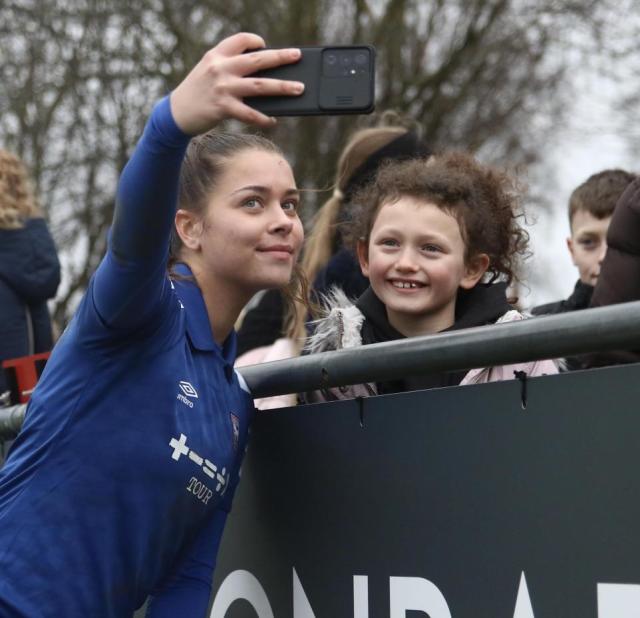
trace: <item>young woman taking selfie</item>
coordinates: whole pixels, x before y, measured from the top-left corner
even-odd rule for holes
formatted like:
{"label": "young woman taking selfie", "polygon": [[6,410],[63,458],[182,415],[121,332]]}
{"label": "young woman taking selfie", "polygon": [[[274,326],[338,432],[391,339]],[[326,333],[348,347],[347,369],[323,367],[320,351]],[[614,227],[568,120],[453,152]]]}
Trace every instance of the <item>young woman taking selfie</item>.
{"label": "young woman taking selfie", "polygon": [[94,275],[76,314],[54,350],[28,408],[24,425],[0,474],[0,616],[24,617],[51,616],[128,617],[151,596],[147,616],[205,616],[217,550],[238,477],[254,404],[233,367],[237,339],[232,327],[241,308],[258,290],[289,285],[304,235],[297,213],[298,193],[291,169],[277,148],[264,138],[208,132],[226,118],[266,127],[275,121],[243,104],[243,97],[259,95],[298,95],[301,83],[246,77],[255,71],[297,61],[300,50],[288,49],[245,53],[265,46],[261,37],[237,33],[210,50],[171,95],[157,104],[118,185],[116,210],[106,255]]}

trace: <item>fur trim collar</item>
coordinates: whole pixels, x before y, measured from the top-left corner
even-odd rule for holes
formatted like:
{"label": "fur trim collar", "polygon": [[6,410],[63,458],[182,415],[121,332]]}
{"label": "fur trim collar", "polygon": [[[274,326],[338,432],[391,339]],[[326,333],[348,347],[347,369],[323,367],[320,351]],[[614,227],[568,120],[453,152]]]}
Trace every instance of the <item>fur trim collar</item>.
{"label": "fur trim collar", "polygon": [[339,287],[333,287],[321,301],[324,308],[324,315],[319,319],[311,322],[312,332],[305,345],[305,352],[314,353],[357,347],[362,345],[361,328],[364,320],[364,316]]}

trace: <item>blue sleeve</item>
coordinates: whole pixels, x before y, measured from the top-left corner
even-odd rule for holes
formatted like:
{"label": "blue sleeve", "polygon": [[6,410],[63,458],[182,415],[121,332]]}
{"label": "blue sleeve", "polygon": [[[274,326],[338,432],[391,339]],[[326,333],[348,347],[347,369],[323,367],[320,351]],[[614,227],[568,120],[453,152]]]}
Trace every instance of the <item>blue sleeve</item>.
{"label": "blue sleeve", "polygon": [[218,507],[209,525],[202,532],[187,555],[174,574],[169,577],[162,588],[158,593],[150,598],[146,614],[147,618],[173,618],[177,616],[187,616],[195,618],[205,617],[210,600],[213,576],[217,556],[228,512]]}
{"label": "blue sleeve", "polygon": [[122,173],[117,192],[115,213],[106,256],[97,269],[93,290],[93,299],[96,310],[106,326],[121,329],[132,329],[145,322],[158,303],[166,285],[165,275],[170,236],[177,203],[180,169],[190,137],[181,131],[172,117],[169,98],[165,97],[155,107],[137,147]]}

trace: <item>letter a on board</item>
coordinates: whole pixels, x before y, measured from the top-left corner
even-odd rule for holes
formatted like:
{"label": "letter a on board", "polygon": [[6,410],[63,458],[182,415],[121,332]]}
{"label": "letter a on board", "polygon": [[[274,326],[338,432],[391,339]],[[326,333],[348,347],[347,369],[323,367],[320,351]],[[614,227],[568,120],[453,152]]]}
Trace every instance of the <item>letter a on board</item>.
{"label": "letter a on board", "polygon": [[534,615],[527,585],[524,570],[521,575],[521,576],[515,608],[513,618],[535,618]]}

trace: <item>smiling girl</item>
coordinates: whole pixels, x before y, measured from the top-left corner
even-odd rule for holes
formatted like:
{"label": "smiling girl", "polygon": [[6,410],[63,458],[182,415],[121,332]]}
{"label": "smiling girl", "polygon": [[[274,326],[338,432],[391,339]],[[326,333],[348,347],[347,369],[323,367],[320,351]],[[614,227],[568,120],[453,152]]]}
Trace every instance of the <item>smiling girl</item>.
{"label": "smiling girl", "polygon": [[[326,351],[521,319],[522,315],[509,304],[506,293],[508,285],[514,280],[517,260],[526,252],[527,234],[517,223],[519,213],[518,196],[512,181],[506,174],[479,164],[469,155],[455,153],[391,164],[380,170],[375,179],[353,198],[361,211],[353,220],[350,236],[354,239],[362,273],[370,279],[370,288],[353,305],[337,290],[328,298],[327,316],[315,322],[315,331],[306,345],[309,352]],[[402,380],[327,390],[315,394],[311,399],[333,399],[513,378],[515,371],[525,371],[529,376],[558,372],[554,361],[541,361],[526,364],[406,378]]]}
{"label": "smiling girl", "polygon": [[147,616],[205,616],[216,555],[236,484],[253,409],[251,397],[233,368],[237,340],[232,327],[242,306],[260,289],[288,286],[304,235],[297,213],[298,192],[291,168],[274,145],[259,137],[205,133],[227,117],[268,127],[273,120],[242,104],[243,96],[301,93],[301,83],[245,77],[258,70],[297,61],[301,53],[291,49],[243,53],[265,46],[260,36],[239,33],[209,51],[174,92],[157,104],[118,185],[115,216],[107,250],[75,315],[54,350],[26,412],[25,423],[0,474],[0,617],[75,616],[128,617],[151,596]]}

